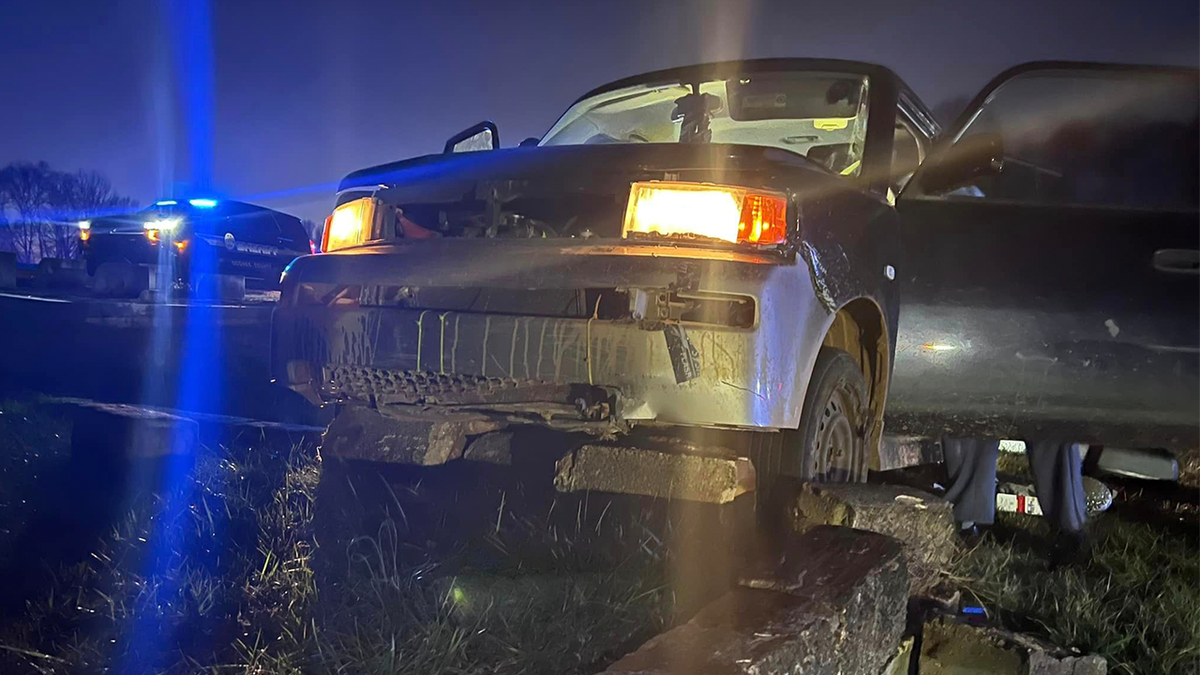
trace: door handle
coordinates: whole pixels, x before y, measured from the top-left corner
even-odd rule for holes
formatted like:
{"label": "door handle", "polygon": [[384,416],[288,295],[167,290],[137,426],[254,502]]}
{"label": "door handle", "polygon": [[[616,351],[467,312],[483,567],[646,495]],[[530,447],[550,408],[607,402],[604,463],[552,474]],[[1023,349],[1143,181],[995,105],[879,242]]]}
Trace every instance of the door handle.
{"label": "door handle", "polygon": [[1154,252],[1152,262],[1155,269],[1163,272],[1181,274],[1200,274],[1200,250],[1165,248]]}

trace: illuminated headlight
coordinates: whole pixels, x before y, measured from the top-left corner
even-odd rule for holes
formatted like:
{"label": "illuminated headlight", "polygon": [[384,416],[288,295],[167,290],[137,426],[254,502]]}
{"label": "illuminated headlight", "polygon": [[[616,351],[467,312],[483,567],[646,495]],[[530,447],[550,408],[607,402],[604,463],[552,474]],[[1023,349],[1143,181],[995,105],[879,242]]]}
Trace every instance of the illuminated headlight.
{"label": "illuminated headlight", "polygon": [[377,208],[377,201],[371,198],[362,198],[339,205],[326,220],[322,241],[321,250],[327,252],[357,246],[374,237]]}
{"label": "illuminated headlight", "polygon": [[78,222],[80,240],[84,242],[89,240],[91,233],[91,222],[86,220]]}
{"label": "illuminated headlight", "polygon": [[148,231],[152,230],[167,231],[173,231],[180,223],[180,218],[167,218],[165,219],[161,219],[149,221],[144,224],[144,229]]}
{"label": "illuminated headlight", "polygon": [[158,242],[162,232],[170,234],[182,221],[178,218],[166,218],[144,222],[144,233],[148,240],[152,242]]}
{"label": "illuminated headlight", "polygon": [[786,207],[787,199],[785,195],[734,187],[700,183],[670,182],[637,182],[632,185],[624,220],[623,236],[654,235],[667,237],[702,238],[738,243],[749,243],[763,246],[784,243],[787,235]]}

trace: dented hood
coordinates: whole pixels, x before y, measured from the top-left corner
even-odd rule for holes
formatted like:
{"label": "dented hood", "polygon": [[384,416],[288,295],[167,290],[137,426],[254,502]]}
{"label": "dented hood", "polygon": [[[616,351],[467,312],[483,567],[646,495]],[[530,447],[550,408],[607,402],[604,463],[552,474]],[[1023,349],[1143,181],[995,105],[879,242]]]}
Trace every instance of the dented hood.
{"label": "dented hood", "polygon": [[578,193],[625,195],[632,180],[677,180],[713,182],[786,191],[794,189],[799,179],[803,185],[842,186],[843,181],[803,156],[775,148],[726,144],[679,144],[649,143],[578,146],[530,147],[452,154],[431,155],[369,168],[351,173],[340,183],[340,202],[358,197],[363,190],[389,189],[383,192],[389,201],[401,201],[419,195],[422,200],[459,200],[482,182],[504,181]]}

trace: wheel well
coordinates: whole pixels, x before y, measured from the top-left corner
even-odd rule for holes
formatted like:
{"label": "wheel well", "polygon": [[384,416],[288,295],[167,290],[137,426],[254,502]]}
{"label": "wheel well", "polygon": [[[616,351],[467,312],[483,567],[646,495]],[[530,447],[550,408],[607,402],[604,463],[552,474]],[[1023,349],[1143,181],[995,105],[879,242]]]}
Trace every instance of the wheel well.
{"label": "wheel well", "polygon": [[870,449],[869,466],[877,471],[881,464],[880,445],[883,428],[883,415],[890,372],[890,355],[889,338],[882,312],[876,303],[866,298],[860,298],[850,302],[838,310],[831,325],[823,338],[822,345],[840,349],[848,353],[857,361],[869,388],[871,416],[868,443]]}

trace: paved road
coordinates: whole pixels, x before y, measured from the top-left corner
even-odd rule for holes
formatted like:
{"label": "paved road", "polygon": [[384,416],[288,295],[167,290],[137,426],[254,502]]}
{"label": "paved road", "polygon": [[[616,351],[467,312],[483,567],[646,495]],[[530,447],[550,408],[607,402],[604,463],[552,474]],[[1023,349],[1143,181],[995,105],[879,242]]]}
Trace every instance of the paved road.
{"label": "paved road", "polygon": [[171,302],[152,303],[42,294],[20,291],[0,292],[0,384],[26,387],[45,393],[106,401],[144,404],[265,419],[286,418],[295,403],[270,382],[269,363],[270,319],[274,304],[263,300],[236,305]]}

